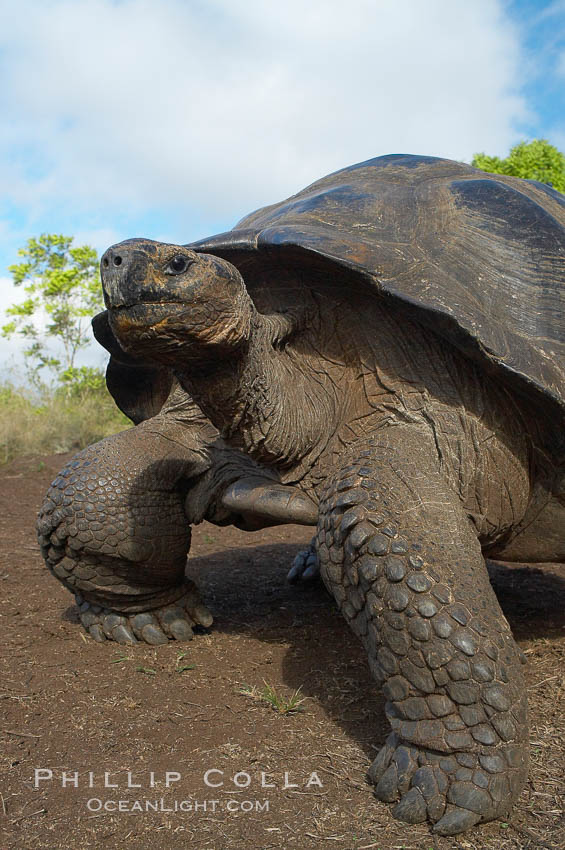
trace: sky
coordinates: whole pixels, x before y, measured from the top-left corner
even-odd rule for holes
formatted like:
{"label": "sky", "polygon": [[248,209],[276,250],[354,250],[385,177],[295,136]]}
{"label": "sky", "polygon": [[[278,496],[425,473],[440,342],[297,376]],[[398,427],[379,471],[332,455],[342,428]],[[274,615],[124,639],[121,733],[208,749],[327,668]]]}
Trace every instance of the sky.
{"label": "sky", "polygon": [[[401,152],[441,156],[469,162],[476,151],[504,156],[518,141],[544,137],[565,152],[565,0],[256,0],[0,0],[0,311],[19,297],[7,269],[29,237],[45,232],[62,233],[102,251],[112,243],[136,235],[181,244],[231,228],[243,215],[261,206],[282,200],[327,173],[374,156]],[[21,362],[21,342],[0,340],[0,372]],[[103,356],[93,348],[83,362],[100,363]]]}

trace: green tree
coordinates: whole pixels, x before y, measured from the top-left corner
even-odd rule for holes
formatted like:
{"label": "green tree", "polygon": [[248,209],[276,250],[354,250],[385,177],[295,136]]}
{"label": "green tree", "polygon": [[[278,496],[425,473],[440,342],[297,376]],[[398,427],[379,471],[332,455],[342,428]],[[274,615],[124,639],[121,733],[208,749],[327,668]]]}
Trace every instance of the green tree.
{"label": "green tree", "polygon": [[[59,382],[68,388],[98,386],[102,380],[100,371],[89,367],[76,367],[76,354],[91,342],[90,318],[103,307],[97,252],[90,245],[73,246],[73,237],[45,233],[37,239],[30,237],[26,246],[18,251],[22,261],[9,267],[14,285],[23,288],[26,296],[22,303],[12,305],[5,311],[12,319],[2,327],[2,336],[9,337],[16,333],[30,342],[24,351],[31,379],[39,382],[39,371],[45,368],[55,373]],[[50,351],[49,342],[56,339],[62,343],[63,357],[54,356]]]}
{"label": "green tree", "polygon": [[487,172],[503,174],[522,178],[531,179],[550,185],[558,191],[565,193],[565,155],[543,138],[529,142],[521,142],[512,148],[505,159],[480,153],[475,154],[471,164],[475,167]]}

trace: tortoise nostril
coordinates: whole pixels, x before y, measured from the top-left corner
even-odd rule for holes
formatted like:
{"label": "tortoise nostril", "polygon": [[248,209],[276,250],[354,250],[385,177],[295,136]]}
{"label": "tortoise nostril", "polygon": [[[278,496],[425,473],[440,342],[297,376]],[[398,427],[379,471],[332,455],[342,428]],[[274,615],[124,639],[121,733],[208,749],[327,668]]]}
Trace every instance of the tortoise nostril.
{"label": "tortoise nostril", "polygon": [[103,260],[103,264],[106,269],[109,265],[109,263],[108,258],[104,258]]}
{"label": "tortoise nostril", "polygon": [[115,266],[117,266],[121,265],[122,261],[122,257],[118,255],[116,256],[115,256],[113,261]]}

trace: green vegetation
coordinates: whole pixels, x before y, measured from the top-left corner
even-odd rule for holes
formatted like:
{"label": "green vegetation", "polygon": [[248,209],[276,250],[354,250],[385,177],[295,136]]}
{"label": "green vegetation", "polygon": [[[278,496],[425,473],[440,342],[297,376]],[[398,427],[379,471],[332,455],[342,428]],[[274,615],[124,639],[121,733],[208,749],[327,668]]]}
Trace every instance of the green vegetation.
{"label": "green vegetation", "polygon": [[188,655],[188,652],[182,652],[177,656],[175,672],[180,674],[187,671],[195,669],[195,664],[182,664],[183,659]]}
{"label": "green vegetation", "polygon": [[[53,234],[42,234],[38,239],[30,238],[25,247],[17,251],[22,261],[9,267],[15,287],[22,287],[26,295],[23,302],[9,306],[5,313],[12,319],[2,327],[2,334],[7,338],[17,333],[29,343],[24,351],[30,380],[34,383],[38,383],[40,370],[45,369],[55,375],[58,384],[80,391],[104,380],[100,370],[75,366],[76,355],[92,341],[90,319],[104,307],[96,251],[88,245],[73,247],[73,237]],[[53,356],[47,344],[54,340],[62,342],[63,352],[61,357]]]}
{"label": "green vegetation", "polygon": [[70,393],[60,388],[53,390],[44,388],[41,393],[27,389],[18,389],[8,383],[0,387],[0,463],[6,463],[19,456],[77,451],[111,434],[131,426],[131,422],[119,411],[106,389],[95,391],[75,391]]}
{"label": "green vegetation", "polygon": [[507,157],[503,159],[495,156],[489,156],[483,153],[476,153],[471,164],[475,167],[487,172],[496,173],[528,179],[533,179],[552,186],[555,190],[565,193],[565,155],[543,138],[529,142],[522,142],[513,147]]}
{"label": "green vegetation", "polygon": [[[9,338],[16,334],[26,340],[26,386],[21,388],[9,383],[0,386],[0,464],[22,455],[48,454],[78,450],[132,424],[118,409],[107,391],[103,370],[76,364],[76,355],[92,341],[91,318],[104,307],[96,251],[89,246],[73,246],[73,237],[45,233],[38,238],[30,238],[25,247],[19,250],[20,262],[9,267],[14,286],[26,292],[24,300],[7,308],[6,313],[10,320],[1,329],[2,335]],[[52,345],[58,341],[61,354],[53,354]]]}
{"label": "green vegetation", "polygon": [[274,686],[264,680],[264,686],[261,690],[256,686],[245,685],[241,687],[240,693],[258,701],[266,703],[275,711],[283,715],[287,715],[298,712],[303,710],[302,703],[304,703],[306,698],[301,696],[301,689],[299,688],[287,699],[280,695]]}

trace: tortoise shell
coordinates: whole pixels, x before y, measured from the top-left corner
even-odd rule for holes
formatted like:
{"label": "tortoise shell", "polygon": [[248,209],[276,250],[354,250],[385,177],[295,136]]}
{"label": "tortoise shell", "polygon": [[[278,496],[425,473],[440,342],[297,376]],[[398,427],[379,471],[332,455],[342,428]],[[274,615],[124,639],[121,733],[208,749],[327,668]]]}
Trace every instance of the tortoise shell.
{"label": "tortoise shell", "polygon": [[[388,155],[353,165],[319,180],[285,201],[265,207],[245,217],[231,231],[187,245],[193,250],[222,256],[240,269],[253,298],[254,280],[268,276],[253,273],[292,261],[306,271],[317,266],[344,271],[354,285],[361,281],[379,296],[396,299],[420,321],[536,403],[546,416],[552,409],[561,424],[565,413],[565,197],[542,183],[482,172],[459,162],[426,156]],[[132,374],[133,364],[120,363],[114,353],[108,371],[111,392],[122,409],[135,411],[135,421],[154,413],[170,384],[171,375],[142,363]],[[144,382],[146,399],[139,399],[138,390]],[[99,335],[101,341],[110,351],[112,346]]]}
{"label": "tortoise shell", "polygon": [[324,258],[361,276],[378,294],[403,301],[420,320],[491,371],[505,374],[515,388],[538,397],[540,393],[565,415],[565,197],[546,185],[533,181],[486,173],[459,162],[426,156],[388,155],[359,163],[325,177],[283,202],[260,209],[242,219],[231,231],[188,245],[194,250],[220,255],[240,268],[247,283],[250,265],[260,264],[267,255],[272,266],[274,252],[300,252],[302,264],[307,267]]}

